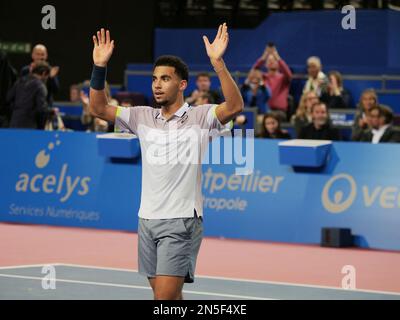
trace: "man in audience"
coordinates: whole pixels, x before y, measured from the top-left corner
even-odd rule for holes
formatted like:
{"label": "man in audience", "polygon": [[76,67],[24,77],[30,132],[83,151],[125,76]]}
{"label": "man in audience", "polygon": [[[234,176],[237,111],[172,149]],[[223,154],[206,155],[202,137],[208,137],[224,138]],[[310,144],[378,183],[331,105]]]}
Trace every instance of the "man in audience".
{"label": "man in audience", "polygon": [[312,123],[305,127],[301,129],[298,139],[302,139],[325,140],[341,140],[340,133],[338,129],[333,127],[330,122],[328,110],[326,104],[319,102],[321,103],[314,104],[311,111],[312,117]]}
{"label": "man in audience", "polygon": [[315,56],[311,56],[307,61],[308,79],[304,87],[303,92],[313,91],[320,97],[327,90],[328,82],[329,82],[327,77],[322,71],[322,64],[320,58]]}
{"label": "man in audience", "polygon": [[261,58],[257,61],[253,67],[253,69],[261,69],[264,65],[267,69],[267,72],[263,74],[264,83],[270,90],[270,97],[268,101],[268,106],[271,111],[274,111],[281,116],[281,120],[284,121],[287,119],[288,101],[289,90],[292,77],[292,73],[288,66],[280,56],[274,44],[270,43],[266,48]]}
{"label": "man in audience", "polygon": [[395,142],[400,142],[400,132],[393,128],[392,124],[393,120],[393,114],[392,110],[388,107],[384,106],[375,106],[370,109],[369,114],[369,121],[371,128],[369,129],[363,130],[356,141],[366,142],[370,142],[374,144],[380,143]]}
{"label": "man in audience", "polygon": [[12,114],[10,124],[11,129],[12,128],[43,129],[46,116],[50,113],[46,99],[47,95],[46,82],[49,77],[50,71],[50,67],[47,62],[41,61],[35,63],[32,67],[31,73],[19,79],[10,90],[7,96],[8,103],[11,107]]}
{"label": "man in audience", "polygon": [[[22,68],[20,74],[21,76],[25,76],[32,72],[32,69],[35,63],[40,62],[47,62],[48,58],[48,52],[46,47],[42,44],[38,44],[33,48],[31,58],[32,56],[32,63]],[[53,103],[54,95],[58,92],[59,88],[59,78],[58,80],[59,66],[50,66],[50,71],[49,78],[47,82],[47,95],[46,99],[49,106],[51,107]]]}
{"label": "man in audience", "polygon": [[211,98],[211,102],[209,103],[218,104],[222,102],[221,96],[218,92],[218,91],[211,90],[211,79],[209,74],[202,72],[204,73],[199,73],[197,76],[196,83],[197,89],[192,92],[188,98],[186,98],[186,102],[190,104],[195,104],[196,100],[204,93],[208,93],[209,94]]}

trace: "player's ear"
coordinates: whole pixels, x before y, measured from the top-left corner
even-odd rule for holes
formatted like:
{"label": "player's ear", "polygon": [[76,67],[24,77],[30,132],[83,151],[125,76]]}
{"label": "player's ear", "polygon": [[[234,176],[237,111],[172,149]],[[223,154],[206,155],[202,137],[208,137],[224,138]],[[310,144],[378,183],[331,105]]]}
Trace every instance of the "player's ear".
{"label": "player's ear", "polygon": [[181,80],[180,84],[180,88],[178,88],[182,91],[185,91],[188,85],[188,81],[186,80]]}

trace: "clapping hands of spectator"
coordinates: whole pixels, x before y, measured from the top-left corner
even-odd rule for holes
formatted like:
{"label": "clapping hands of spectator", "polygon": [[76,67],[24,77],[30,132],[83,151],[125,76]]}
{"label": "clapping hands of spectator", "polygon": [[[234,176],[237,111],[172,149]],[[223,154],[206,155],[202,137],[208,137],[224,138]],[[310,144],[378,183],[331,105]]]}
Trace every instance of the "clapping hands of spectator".
{"label": "clapping hands of spectator", "polygon": [[50,78],[53,78],[57,76],[59,72],[60,68],[59,66],[55,66],[51,68],[50,73]]}
{"label": "clapping hands of spectator", "polygon": [[89,105],[89,98],[87,94],[82,90],[80,92],[80,98],[83,104],[85,105]]}

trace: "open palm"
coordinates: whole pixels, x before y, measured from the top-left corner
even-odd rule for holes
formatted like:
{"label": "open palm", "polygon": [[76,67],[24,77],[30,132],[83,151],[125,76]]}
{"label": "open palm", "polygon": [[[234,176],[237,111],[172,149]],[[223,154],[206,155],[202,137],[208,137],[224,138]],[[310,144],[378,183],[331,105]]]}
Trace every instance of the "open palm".
{"label": "open palm", "polygon": [[105,67],[107,64],[112,55],[114,48],[114,40],[111,41],[111,38],[109,30],[105,31],[105,29],[100,29],[102,30],[97,32],[97,37],[93,36],[94,47],[93,52],[93,60],[95,65]]}
{"label": "open palm", "polygon": [[228,28],[225,22],[223,25],[220,25],[216,36],[212,44],[211,44],[206,36],[202,36],[206,47],[207,54],[211,60],[218,60],[222,58],[227,48],[229,40],[228,29]]}

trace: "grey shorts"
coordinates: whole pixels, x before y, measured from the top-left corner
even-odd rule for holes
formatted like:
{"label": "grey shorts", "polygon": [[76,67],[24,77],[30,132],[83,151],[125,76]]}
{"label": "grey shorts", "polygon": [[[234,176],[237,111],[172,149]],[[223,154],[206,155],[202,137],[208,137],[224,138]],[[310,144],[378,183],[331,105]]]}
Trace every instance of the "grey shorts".
{"label": "grey shorts", "polygon": [[194,218],[182,218],[162,220],[151,220],[139,218],[138,237],[138,255],[139,273],[149,278],[154,278],[157,276],[171,276],[184,277],[186,283],[193,283],[197,257],[202,240],[203,232],[203,220],[195,215]]}

